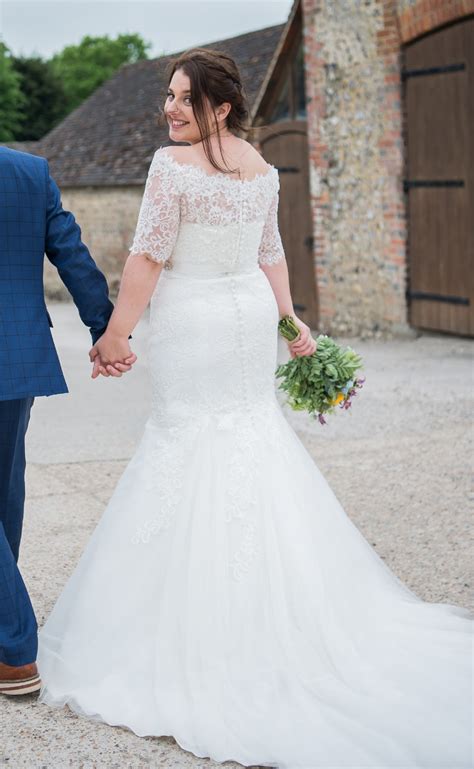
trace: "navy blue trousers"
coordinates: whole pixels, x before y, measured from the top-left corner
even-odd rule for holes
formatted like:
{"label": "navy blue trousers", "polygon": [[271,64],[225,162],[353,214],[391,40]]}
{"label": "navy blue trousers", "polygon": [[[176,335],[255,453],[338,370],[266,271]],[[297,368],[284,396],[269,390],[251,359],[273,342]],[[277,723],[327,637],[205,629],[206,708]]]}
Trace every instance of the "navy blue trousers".
{"label": "navy blue trousers", "polygon": [[21,399],[0,401],[0,663],[17,666],[35,662],[37,653],[37,623],[28,593],[17,565],[22,529],[25,494],[25,438],[34,398],[29,397]]}

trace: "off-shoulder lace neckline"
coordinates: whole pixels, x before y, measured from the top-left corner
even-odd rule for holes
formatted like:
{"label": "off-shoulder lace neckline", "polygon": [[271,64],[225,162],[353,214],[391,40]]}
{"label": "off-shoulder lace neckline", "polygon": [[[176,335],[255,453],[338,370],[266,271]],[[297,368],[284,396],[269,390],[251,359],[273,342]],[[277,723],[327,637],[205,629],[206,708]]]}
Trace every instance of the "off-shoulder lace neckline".
{"label": "off-shoulder lace neckline", "polygon": [[159,153],[159,157],[165,158],[173,164],[182,168],[196,171],[199,174],[209,179],[221,179],[237,185],[240,184],[246,184],[261,180],[264,180],[272,177],[275,173],[278,174],[276,167],[269,163],[266,164],[270,167],[270,170],[265,173],[258,173],[250,179],[235,179],[221,172],[212,174],[208,173],[199,165],[190,163],[183,163],[177,160],[171,155],[167,153],[160,153],[157,151]]}

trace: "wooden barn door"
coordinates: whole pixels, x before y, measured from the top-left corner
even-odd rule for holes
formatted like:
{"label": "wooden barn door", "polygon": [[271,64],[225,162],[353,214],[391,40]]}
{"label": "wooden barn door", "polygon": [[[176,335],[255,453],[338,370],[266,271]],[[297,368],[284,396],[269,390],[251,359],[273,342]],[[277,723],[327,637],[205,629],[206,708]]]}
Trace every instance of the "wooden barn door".
{"label": "wooden barn door", "polygon": [[313,260],[313,245],[309,182],[309,165],[306,120],[290,120],[278,122],[260,131],[259,139],[263,157],[279,170],[280,182],[279,226],[288,266],[291,292],[295,309],[299,317],[313,329],[317,328],[319,323],[316,290],[315,270]]}
{"label": "wooden barn door", "polygon": [[474,334],[474,24],[473,17],[434,32],[406,47],[404,73],[407,120],[407,176],[405,189],[408,196],[409,268],[409,290],[410,322],[414,326],[466,335]]}

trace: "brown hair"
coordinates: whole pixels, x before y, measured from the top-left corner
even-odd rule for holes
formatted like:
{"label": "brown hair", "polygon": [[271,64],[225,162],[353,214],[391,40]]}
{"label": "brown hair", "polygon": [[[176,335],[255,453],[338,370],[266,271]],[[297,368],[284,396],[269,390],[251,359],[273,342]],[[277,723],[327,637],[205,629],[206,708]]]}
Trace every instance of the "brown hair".
{"label": "brown hair", "polygon": [[[189,78],[193,111],[199,128],[205,154],[212,166],[221,172],[228,173],[234,172],[238,169],[221,168],[214,156],[209,138],[212,127],[207,117],[205,100],[207,99],[214,114],[217,107],[226,101],[232,105],[226,119],[227,128],[234,133],[246,133],[252,129],[249,123],[249,107],[238,68],[233,58],[221,51],[205,48],[194,48],[186,51],[170,62],[168,69],[168,86],[176,70],[181,69]],[[219,147],[222,154],[221,138],[219,129],[216,125]]]}

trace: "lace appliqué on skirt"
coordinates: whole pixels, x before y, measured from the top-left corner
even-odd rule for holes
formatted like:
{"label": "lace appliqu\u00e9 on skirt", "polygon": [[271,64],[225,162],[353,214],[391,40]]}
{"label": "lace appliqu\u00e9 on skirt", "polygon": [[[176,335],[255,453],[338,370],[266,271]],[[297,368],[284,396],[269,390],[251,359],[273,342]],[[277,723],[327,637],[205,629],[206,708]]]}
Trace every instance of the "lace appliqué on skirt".
{"label": "lace appliqu\u00e9 on skirt", "polygon": [[150,443],[147,461],[152,471],[149,475],[146,484],[146,489],[153,494],[156,513],[138,526],[132,538],[133,544],[148,544],[153,537],[167,530],[172,525],[176,510],[182,498],[182,488],[187,466],[194,452],[199,450],[200,432],[204,435],[206,430],[228,433],[225,462],[227,469],[225,495],[222,507],[215,510],[215,515],[222,515],[229,526],[238,526],[240,530],[239,542],[230,559],[229,568],[235,581],[242,581],[259,553],[257,513],[258,500],[257,487],[263,458],[271,445],[275,448],[275,442],[280,434],[275,425],[275,410],[281,408],[276,401],[243,414],[241,410],[203,413],[198,417],[189,418],[171,426],[159,426],[151,421],[148,426]]}

